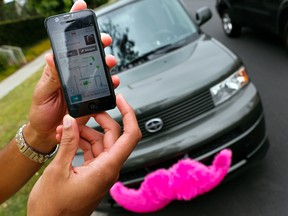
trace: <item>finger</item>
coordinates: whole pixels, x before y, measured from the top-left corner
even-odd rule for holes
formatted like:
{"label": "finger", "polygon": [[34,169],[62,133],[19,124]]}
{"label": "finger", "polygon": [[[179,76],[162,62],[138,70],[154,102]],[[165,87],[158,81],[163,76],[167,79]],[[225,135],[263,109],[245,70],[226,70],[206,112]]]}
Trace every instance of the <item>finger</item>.
{"label": "finger", "polygon": [[36,87],[37,92],[37,96],[41,97],[41,99],[46,96],[50,96],[56,92],[60,90],[60,83],[55,66],[53,58],[53,56],[51,53],[45,55],[46,65],[44,69],[43,73]]}
{"label": "finger", "polygon": [[56,139],[60,142],[61,142],[63,131],[63,125],[59,125],[56,129]]}
{"label": "finger", "polygon": [[[100,146],[102,145],[99,150],[99,147],[94,150],[96,152],[94,154],[91,143],[90,143],[84,138],[83,138],[80,136],[79,146],[82,151],[83,151],[84,161],[89,161],[95,158],[95,155],[96,154],[97,154],[96,156],[98,156],[99,152],[98,155],[97,153],[98,151],[100,152],[103,147],[102,143],[97,144]],[[63,129],[63,128],[62,124],[61,126],[58,126],[56,130],[57,131],[56,138],[59,142],[61,141]]]}
{"label": "finger", "polygon": [[52,83],[56,83],[59,87],[60,86],[60,82],[59,78],[55,64],[54,60],[53,55],[52,53],[49,53],[45,55],[45,60],[49,68],[49,76],[50,80]]}
{"label": "finger", "polygon": [[79,126],[80,125],[86,125],[87,121],[88,122],[90,118],[89,114],[88,116],[79,117],[76,119]]}
{"label": "finger", "polygon": [[89,142],[84,139],[81,139],[80,137],[79,147],[83,152],[84,162],[86,162],[94,159],[95,157],[92,150],[92,147]]}
{"label": "finger", "polygon": [[120,84],[120,79],[117,75],[113,75],[112,77],[111,75],[111,79],[113,84],[114,89],[116,89]]}
{"label": "finger", "polygon": [[45,55],[46,66],[45,71],[47,78],[47,85],[45,90],[47,93],[48,95],[50,92],[54,92],[54,91],[59,89],[60,87],[60,82],[59,78],[52,53],[49,53]]}
{"label": "finger", "polygon": [[121,128],[119,124],[105,112],[103,112],[95,115],[94,117],[96,121],[104,131],[104,141],[103,139],[104,146],[104,150],[110,149],[113,144],[114,144],[121,134]]}
{"label": "finger", "polygon": [[53,161],[53,162],[55,166],[55,162],[58,165],[67,167],[67,166],[71,167],[72,161],[76,153],[78,147],[79,139],[79,131],[77,123],[75,119],[68,115],[65,115],[63,119],[62,135],[60,144],[58,152]]}
{"label": "finger", "polygon": [[115,66],[117,65],[117,61],[115,57],[112,55],[106,55],[106,58],[105,58],[107,66],[109,67],[109,71],[110,70]]}
{"label": "finger", "polygon": [[[84,10],[87,9],[87,5],[84,0],[79,0],[75,2],[70,11],[71,12],[75,12],[80,10]],[[110,46],[111,42],[112,44],[112,39],[109,35],[105,33],[101,33],[101,39],[104,46],[105,47]]]}
{"label": "finger", "polygon": [[112,40],[111,36],[105,33],[101,33],[101,40],[103,44],[104,48],[111,45],[112,41]]}
{"label": "finger", "polygon": [[70,11],[71,12],[75,12],[81,10],[83,10],[87,9],[87,3],[86,5],[85,1],[81,0],[77,0],[72,7]]}
{"label": "finger", "polygon": [[123,123],[124,129],[123,127],[124,132],[121,136],[113,146],[110,151],[109,154],[111,153],[114,156],[110,157],[113,158],[115,163],[123,164],[127,159],[137,144],[140,140],[142,136],[141,132],[139,128],[136,116],[133,109],[132,108],[126,101],[120,93],[119,95],[118,93],[116,103],[117,101],[117,106],[119,109],[123,118]]}
{"label": "finger", "polygon": [[[99,132],[94,129],[90,128],[86,126],[79,126],[81,140],[80,143],[80,147],[83,151],[87,153],[87,158],[83,158],[87,160],[93,159],[93,158],[98,156],[104,150],[103,141],[103,134]],[[92,151],[90,154],[89,151]]]}

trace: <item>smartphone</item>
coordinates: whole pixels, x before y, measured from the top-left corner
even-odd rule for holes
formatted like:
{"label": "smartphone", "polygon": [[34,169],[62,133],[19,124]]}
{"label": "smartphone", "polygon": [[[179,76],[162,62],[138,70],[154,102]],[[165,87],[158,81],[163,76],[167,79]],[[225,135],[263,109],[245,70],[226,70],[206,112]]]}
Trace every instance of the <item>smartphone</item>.
{"label": "smartphone", "polygon": [[75,118],[115,108],[116,104],[116,99],[109,71],[105,61],[105,56],[104,49],[102,44],[96,17],[95,13],[91,9],[57,15],[46,18],[45,25],[50,40],[54,55],[54,59],[61,83],[63,94],[65,98],[69,114]]}

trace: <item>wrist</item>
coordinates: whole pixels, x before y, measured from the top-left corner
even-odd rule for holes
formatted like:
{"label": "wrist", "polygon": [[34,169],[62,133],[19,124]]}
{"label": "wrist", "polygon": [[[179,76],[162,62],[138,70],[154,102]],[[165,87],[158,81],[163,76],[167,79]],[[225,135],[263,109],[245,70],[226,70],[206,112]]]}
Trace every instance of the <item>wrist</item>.
{"label": "wrist", "polygon": [[37,150],[28,144],[27,143],[24,137],[23,129],[24,129],[26,125],[24,124],[17,132],[15,136],[16,145],[17,145],[21,154],[33,161],[41,164],[45,162],[50,158],[57,152],[58,148],[58,146],[55,147],[53,151],[48,154],[41,152],[38,150]]}
{"label": "wrist", "polygon": [[49,133],[45,132],[39,132],[33,128],[29,122],[28,122],[24,128],[23,131],[23,135],[25,139],[26,143],[34,149],[41,153],[46,154],[50,153],[55,147],[57,144],[56,140],[55,139],[51,139],[51,135]]}

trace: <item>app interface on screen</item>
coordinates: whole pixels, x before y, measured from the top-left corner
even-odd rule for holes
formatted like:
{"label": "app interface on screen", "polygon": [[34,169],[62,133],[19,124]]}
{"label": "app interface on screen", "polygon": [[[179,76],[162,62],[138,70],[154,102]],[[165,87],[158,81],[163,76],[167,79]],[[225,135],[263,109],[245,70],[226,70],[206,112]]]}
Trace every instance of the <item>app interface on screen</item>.
{"label": "app interface on screen", "polygon": [[63,78],[71,104],[74,104],[111,95],[108,85],[103,64],[101,60],[101,56],[97,42],[96,43],[95,27],[92,25],[83,28],[57,33],[56,47]]}

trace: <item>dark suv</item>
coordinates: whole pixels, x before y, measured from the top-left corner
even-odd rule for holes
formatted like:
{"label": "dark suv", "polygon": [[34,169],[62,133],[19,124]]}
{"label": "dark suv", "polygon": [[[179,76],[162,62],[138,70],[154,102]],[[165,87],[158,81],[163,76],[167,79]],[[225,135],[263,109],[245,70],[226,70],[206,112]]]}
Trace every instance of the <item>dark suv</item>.
{"label": "dark suv", "polygon": [[[129,187],[138,187],[147,174],[161,168],[168,168],[181,159],[189,157],[210,165],[215,155],[223,149],[228,148],[233,151],[233,161],[229,172],[229,176],[257,160],[265,154],[269,146],[269,142],[265,127],[264,113],[260,96],[256,88],[249,78],[243,63],[237,56],[221,43],[202,32],[200,26],[211,18],[211,11],[207,8],[198,9],[195,15],[187,10],[182,0],[120,0],[97,9],[96,13],[101,32],[109,33],[113,39],[112,45],[104,50],[108,54],[113,54],[118,60],[118,64],[113,71],[121,78],[121,84],[116,91],[124,96],[134,109],[143,135],[142,139],[124,165],[121,171],[119,180]],[[108,195],[97,209],[114,206],[114,202]],[[121,116],[118,110],[109,110],[109,114],[121,124]],[[81,164],[83,157],[80,152],[75,158],[74,165]],[[89,121],[87,125],[100,131],[102,129],[93,121]]]}
{"label": "dark suv", "polygon": [[222,25],[225,33],[230,37],[238,37],[241,33],[241,28],[245,26],[249,27],[253,27],[260,28],[279,35],[283,38],[286,49],[288,52],[288,0],[217,0],[216,5],[217,10],[222,20]]}

